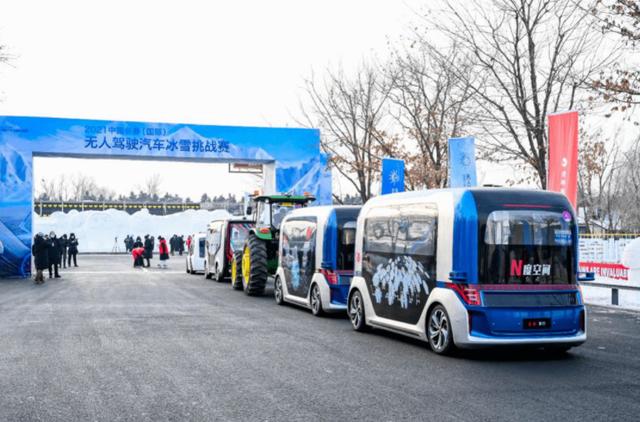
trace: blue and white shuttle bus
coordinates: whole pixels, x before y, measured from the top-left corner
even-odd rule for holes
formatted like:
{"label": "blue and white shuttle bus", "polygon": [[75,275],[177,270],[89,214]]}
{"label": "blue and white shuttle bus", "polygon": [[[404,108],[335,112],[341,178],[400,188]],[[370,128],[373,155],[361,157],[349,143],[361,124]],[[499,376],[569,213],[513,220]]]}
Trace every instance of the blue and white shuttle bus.
{"label": "blue and white shuttle bus", "polygon": [[564,195],[544,191],[498,188],[434,190],[393,194],[370,199],[362,208],[357,223],[354,277],[349,290],[348,311],[354,329],[360,331],[373,327],[383,329],[426,340],[434,352],[446,355],[456,347],[465,348],[506,345],[529,345],[564,350],[583,343],[587,338],[585,309],[579,285],[577,225],[573,208]]}

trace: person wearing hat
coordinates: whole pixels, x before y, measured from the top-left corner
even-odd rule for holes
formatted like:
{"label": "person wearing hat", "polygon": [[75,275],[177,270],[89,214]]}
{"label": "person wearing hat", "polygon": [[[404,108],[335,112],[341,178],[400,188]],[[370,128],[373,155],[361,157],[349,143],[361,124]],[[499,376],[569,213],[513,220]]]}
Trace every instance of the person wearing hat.
{"label": "person wearing hat", "polygon": [[71,268],[71,262],[73,257],[73,259],[74,267],[78,267],[77,263],[78,245],[79,243],[74,233],[70,233],[69,239],[68,242],[68,259],[67,266]]}
{"label": "person wearing hat", "polygon": [[59,267],[61,256],[60,242],[56,235],[54,231],[51,231],[47,242],[48,252],[48,262],[49,278],[60,278],[59,271]]}
{"label": "person wearing hat", "polygon": [[34,240],[32,246],[32,254],[34,258],[34,265],[36,270],[36,274],[34,280],[36,284],[43,284],[44,280],[43,271],[49,267],[48,254],[48,247],[43,233],[40,232],[35,235]]}

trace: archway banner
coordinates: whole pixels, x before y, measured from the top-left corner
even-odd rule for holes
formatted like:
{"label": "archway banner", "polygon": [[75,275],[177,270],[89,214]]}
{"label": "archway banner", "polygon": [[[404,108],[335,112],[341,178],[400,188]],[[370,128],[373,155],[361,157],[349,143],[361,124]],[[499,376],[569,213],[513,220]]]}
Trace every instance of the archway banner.
{"label": "archway banner", "polygon": [[27,276],[30,272],[31,227],[33,184],[33,156],[55,156],[89,158],[118,158],[122,159],[261,163],[273,172],[265,172],[265,179],[272,176],[276,191],[295,194],[312,193],[317,199],[316,204],[331,204],[331,179],[325,156],[320,153],[320,135],[318,129],[222,126],[164,123],[70,119],[13,116],[0,116],[0,277],[13,276]]}

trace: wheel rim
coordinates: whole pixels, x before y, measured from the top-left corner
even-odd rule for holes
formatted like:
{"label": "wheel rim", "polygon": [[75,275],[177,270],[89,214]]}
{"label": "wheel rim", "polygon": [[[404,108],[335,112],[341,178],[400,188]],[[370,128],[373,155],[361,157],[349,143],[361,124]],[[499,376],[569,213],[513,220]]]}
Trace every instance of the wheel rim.
{"label": "wheel rim", "polygon": [[362,318],[362,302],[359,293],[354,293],[351,299],[350,304],[349,313],[351,321],[354,327],[359,328]]}
{"label": "wheel rim", "polygon": [[429,328],[428,332],[429,336],[429,340],[433,348],[437,351],[443,350],[447,343],[450,330],[448,320],[443,310],[441,309],[436,309],[432,314],[429,323]]}
{"label": "wheel rim", "polygon": [[243,282],[246,286],[247,285],[249,284],[250,272],[251,260],[250,253],[250,249],[247,247],[244,248],[242,259],[242,272]]}
{"label": "wheel rim", "polygon": [[318,289],[316,285],[315,284],[313,288],[312,288],[310,300],[311,300],[311,307],[314,313],[318,313],[320,308],[321,298],[320,300],[320,295]]}
{"label": "wheel rim", "polygon": [[277,302],[280,302],[282,299],[282,288],[280,279],[278,277],[275,282],[275,287],[274,291],[275,297]]}
{"label": "wheel rim", "polygon": [[235,284],[237,275],[237,264],[235,259],[234,259],[231,266],[231,283],[234,284]]}

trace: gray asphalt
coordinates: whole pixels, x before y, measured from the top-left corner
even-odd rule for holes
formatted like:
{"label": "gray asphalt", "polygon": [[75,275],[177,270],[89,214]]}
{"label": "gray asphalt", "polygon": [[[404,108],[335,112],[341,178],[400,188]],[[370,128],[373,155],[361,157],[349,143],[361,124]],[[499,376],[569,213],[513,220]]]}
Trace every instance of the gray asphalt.
{"label": "gray asphalt", "polygon": [[348,420],[387,421],[420,420],[492,421],[557,420],[569,421],[638,420],[640,413],[640,314],[599,308],[589,308],[590,338],[586,344],[560,357],[533,351],[500,351],[466,352],[454,357],[435,356],[420,342],[377,331],[363,334],[353,332],[346,317],[314,318],[308,311],[289,306],[277,307],[271,295],[254,299],[231,289],[228,283],[219,283],[185,273],[182,259],[172,259],[170,270],[133,270],[127,256],[80,256],[79,268],[63,272],[63,278],[38,287],[29,281],[0,280],[0,420],[86,421],[235,420]]}

